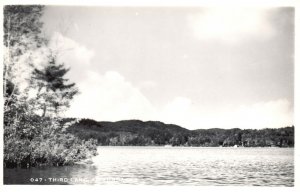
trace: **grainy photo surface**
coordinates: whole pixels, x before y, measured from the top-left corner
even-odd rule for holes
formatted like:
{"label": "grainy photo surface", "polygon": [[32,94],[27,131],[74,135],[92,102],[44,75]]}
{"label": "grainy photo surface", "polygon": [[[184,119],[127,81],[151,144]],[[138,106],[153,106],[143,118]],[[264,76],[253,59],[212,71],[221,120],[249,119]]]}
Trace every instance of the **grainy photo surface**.
{"label": "grainy photo surface", "polygon": [[5,185],[17,184],[28,185],[66,185],[70,184],[172,186],[294,186],[294,22],[294,7],[288,7],[136,7],[13,5],[4,5],[3,9],[4,47],[3,83],[4,93],[3,127],[4,131],[3,180]]}

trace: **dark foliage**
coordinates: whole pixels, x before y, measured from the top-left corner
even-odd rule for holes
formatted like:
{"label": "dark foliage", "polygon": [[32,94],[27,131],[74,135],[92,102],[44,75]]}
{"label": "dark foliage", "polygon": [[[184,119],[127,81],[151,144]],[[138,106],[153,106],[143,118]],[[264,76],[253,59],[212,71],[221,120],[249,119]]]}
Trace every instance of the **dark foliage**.
{"label": "dark foliage", "polygon": [[[69,106],[69,102],[78,91],[77,90],[74,83],[67,83],[68,79],[64,78],[69,69],[66,69],[63,64],[56,64],[54,55],[46,61],[48,65],[39,70],[31,55],[38,49],[42,47],[48,50],[47,45],[47,40],[41,36],[42,26],[41,17],[43,13],[43,6],[33,5],[8,5],[4,7],[4,49],[6,54],[4,54],[3,86],[4,122],[3,127],[4,153],[3,163],[5,168],[21,167],[26,168],[33,166],[40,166],[45,165],[55,166],[70,165],[93,156],[97,154],[96,144],[96,140],[82,140],[70,133],[66,133],[65,128],[74,122],[62,122],[58,114],[59,108]],[[19,85],[26,81],[29,85],[21,90]],[[50,107],[54,108],[55,114],[46,113]],[[37,92],[37,96],[29,95],[30,91]],[[38,111],[40,108],[44,111],[43,115],[39,115]],[[32,75],[24,76],[24,71],[28,72]],[[26,54],[26,59],[19,59]]]}
{"label": "dark foliage", "polygon": [[43,110],[43,116],[50,112],[50,114],[53,113],[57,115],[62,111],[63,111],[70,106],[70,102],[73,98],[78,92],[78,90],[75,85],[75,83],[68,83],[68,79],[64,78],[69,69],[65,68],[64,64],[58,64],[55,56],[51,55],[49,57],[49,63],[40,70],[35,68],[32,73],[32,78],[30,82],[32,88],[34,88],[38,91],[37,95],[35,99],[35,103],[38,107],[37,108]]}
{"label": "dark foliage", "polygon": [[[131,146],[158,145],[187,146],[205,146],[209,147],[222,146],[227,147],[237,145],[237,146],[252,147],[269,147],[273,146],[282,147],[294,147],[294,127],[288,127],[276,129],[264,129],[260,130],[252,129],[241,129],[237,128],[231,129],[221,129],[217,128],[209,129],[189,130],[176,125],[166,124],[156,121],[149,121],[145,122],[138,120],[132,120],[112,122],[99,122],[88,119],[83,119],[68,128],[67,131],[76,135],[82,139],[86,140],[92,138],[97,140],[99,145],[120,145],[122,146],[127,145]],[[67,121],[73,119],[65,119]]]}

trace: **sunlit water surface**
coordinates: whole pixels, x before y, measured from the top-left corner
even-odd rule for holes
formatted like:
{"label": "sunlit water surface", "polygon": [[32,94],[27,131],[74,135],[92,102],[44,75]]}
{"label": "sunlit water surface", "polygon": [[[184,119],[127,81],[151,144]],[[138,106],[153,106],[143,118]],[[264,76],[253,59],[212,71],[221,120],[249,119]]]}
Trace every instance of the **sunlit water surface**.
{"label": "sunlit water surface", "polygon": [[98,147],[98,151],[99,155],[93,158],[93,164],[87,165],[78,165],[66,167],[37,168],[25,169],[4,169],[4,184],[88,184],[113,185],[120,184],[143,185],[183,185],[214,186],[222,185],[227,186],[294,186],[294,148],[209,148],[187,147]]}

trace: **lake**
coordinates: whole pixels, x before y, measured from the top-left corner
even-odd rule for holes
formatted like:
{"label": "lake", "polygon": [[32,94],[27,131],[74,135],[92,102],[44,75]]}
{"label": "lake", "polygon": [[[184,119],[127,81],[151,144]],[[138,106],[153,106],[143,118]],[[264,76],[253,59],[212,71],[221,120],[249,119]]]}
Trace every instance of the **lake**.
{"label": "lake", "polygon": [[143,185],[185,185],[208,186],[294,186],[294,148],[247,148],[179,147],[114,147],[98,147],[98,153],[100,154],[92,159],[94,163],[90,164],[61,167],[18,169],[4,169],[4,184],[89,184],[112,185],[120,184]]}

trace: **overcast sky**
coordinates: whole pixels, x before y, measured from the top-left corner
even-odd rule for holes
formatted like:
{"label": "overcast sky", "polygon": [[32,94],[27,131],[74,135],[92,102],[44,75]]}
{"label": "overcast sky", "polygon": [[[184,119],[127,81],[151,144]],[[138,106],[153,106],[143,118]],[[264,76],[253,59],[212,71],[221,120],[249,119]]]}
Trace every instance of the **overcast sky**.
{"label": "overcast sky", "polygon": [[269,127],[273,128],[287,126],[293,124],[294,13],[294,8],[193,8],[183,7],[171,8],[163,7],[149,8],[129,7],[125,8],[117,7],[63,7],[47,6],[43,17],[45,31],[50,39],[50,46],[59,52],[59,60],[71,68],[68,77],[77,84],[81,94],[75,97],[70,108],[66,113],[67,116],[89,118],[101,121],[115,121],[127,119],[156,120],[179,125],[189,129],[210,128],[218,127],[223,128],[262,128]]}

